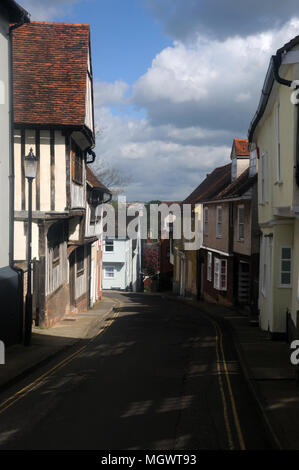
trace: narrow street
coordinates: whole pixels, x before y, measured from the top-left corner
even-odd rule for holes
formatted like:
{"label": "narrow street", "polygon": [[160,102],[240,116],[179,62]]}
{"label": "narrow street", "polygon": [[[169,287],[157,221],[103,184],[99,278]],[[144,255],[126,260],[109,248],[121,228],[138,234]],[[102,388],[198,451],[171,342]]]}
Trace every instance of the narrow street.
{"label": "narrow street", "polygon": [[124,449],[128,450],[197,449],[269,449],[270,445],[255,402],[241,373],[231,338],[224,325],[219,325],[190,306],[153,295],[112,293],[120,303],[119,311],[106,319],[106,327],[93,339],[60,356],[0,396],[0,448],[10,450],[22,449],[41,450],[103,450]]}

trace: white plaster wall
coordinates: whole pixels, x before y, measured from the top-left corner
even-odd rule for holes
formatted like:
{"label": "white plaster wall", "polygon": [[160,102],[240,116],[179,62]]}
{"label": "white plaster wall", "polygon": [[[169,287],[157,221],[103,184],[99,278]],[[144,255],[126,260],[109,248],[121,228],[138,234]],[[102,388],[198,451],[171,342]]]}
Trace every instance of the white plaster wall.
{"label": "white plaster wall", "polygon": [[15,169],[14,167],[15,173],[15,182],[14,191],[15,199],[14,203],[15,207],[15,210],[20,211],[21,209],[21,201],[22,197],[21,190],[21,131],[19,130],[15,130],[14,133],[14,157]]}
{"label": "white plaster wall", "polygon": [[66,170],[65,147],[65,138],[60,131],[56,131],[55,134],[55,210],[62,213],[65,209],[67,204],[66,201]]}
{"label": "white plaster wall", "polygon": [[22,222],[17,221],[14,225],[14,235],[15,239],[14,248],[14,259],[17,261],[22,261],[26,259],[26,239],[24,231],[24,222]]}
{"label": "white plaster wall", "polygon": [[50,145],[50,130],[41,130],[40,133],[40,211],[50,211],[51,207],[51,168]]}

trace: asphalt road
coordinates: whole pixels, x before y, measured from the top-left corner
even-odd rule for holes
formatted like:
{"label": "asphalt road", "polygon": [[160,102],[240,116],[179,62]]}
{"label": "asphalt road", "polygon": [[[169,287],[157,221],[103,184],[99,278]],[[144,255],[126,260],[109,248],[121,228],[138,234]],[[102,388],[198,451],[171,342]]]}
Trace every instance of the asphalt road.
{"label": "asphalt road", "polygon": [[157,450],[174,450],[267,449],[271,448],[268,436],[254,400],[242,375],[231,337],[224,324],[220,324],[189,306],[157,296],[134,294],[112,294],[122,302],[119,312],[106,321],[106,327],[93,341],[80,344],[65,354],[0,395],[0,450],[28,449],[35,450],[132,450],[136,449]]}

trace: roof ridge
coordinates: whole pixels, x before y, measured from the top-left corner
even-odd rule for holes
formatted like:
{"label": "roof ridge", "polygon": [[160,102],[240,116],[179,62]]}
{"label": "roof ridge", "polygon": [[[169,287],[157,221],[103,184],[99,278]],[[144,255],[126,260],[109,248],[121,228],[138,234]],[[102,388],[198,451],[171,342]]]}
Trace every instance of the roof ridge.
{"label": "roof ridge", "polygon": [[58,25],[69,26],[83,26],[90,27],[90,24],[86,23],[74,23],[60,22],[56,22],[38,21],[30,21],[30,24],[33,25],[37,24],[40,25],[47,25],[54,26]]}

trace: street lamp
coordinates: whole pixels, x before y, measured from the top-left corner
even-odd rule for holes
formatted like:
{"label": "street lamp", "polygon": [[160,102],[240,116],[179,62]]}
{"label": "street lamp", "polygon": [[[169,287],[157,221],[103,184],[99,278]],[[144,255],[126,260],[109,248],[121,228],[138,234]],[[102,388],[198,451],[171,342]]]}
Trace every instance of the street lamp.
{"label": "street lamp", "polygon": [[25,308],[25,316],[24,339],[24,345],[29,347],[31,342],[32,324],[32,303],[31,270],[32,244],[32,183],[36,176],[37,168],[37,164],[38,158],[34,154],[32,148],[30,148],[29,154],[24,157],[24,168],[25,176],[28,182],[28,226],[27,249],[28,254],[27,257],[28,266],[27,285],[27,290]]}

